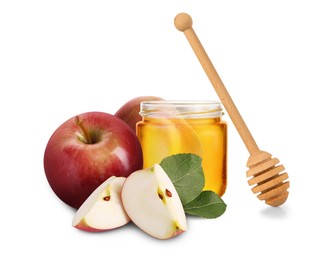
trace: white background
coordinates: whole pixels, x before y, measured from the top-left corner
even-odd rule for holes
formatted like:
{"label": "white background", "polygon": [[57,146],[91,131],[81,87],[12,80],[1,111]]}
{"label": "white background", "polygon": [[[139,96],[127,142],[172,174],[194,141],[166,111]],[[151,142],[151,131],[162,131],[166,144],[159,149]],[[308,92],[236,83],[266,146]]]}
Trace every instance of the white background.
{"label": "white background", "polygon": [[[187,1],[183,0],[61,1],[11,1],[1,0],[0,5],[0,130],[1,176],[0,187],[1,259],[91,259],[182,259],[256,259],[331,259],[331,204],[331,150],[332,142],[331,138],[332,36],[332,8],[329,0],[281,0],[277,1],[255,0],[199,0]],[[81,232],[70,225],[75,211],[63,204],[50,189],[43,171],[43,153],[48,140],[55,129],[67,119],[82,112],[99,111],[114,113],[123,103],[136,96],[153,95],[169,99],[189,99],[218,100],[216,95],[184,36],[174,28],[173,19],[178,12],[187,12],[193,17],[195,30],[262,150],[268,151],[281,160],[289,173],[291,185],[289,198],[282,207],[272,208],[257,199],[248,186],[245,174],[248,153],[227,115],[224,119],[229,122],[229,184],[224,199],[228,206],[226,213],[218,219],[210,220],[188,217],[188,232],[171,240],[161,241],[148,236],[132,224],[110,232],[95,234]]]}

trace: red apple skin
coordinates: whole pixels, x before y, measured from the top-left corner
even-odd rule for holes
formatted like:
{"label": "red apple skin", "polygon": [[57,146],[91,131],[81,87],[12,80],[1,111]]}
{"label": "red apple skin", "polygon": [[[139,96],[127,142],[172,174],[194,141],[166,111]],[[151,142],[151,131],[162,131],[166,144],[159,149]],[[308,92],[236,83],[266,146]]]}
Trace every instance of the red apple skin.
{"label": "red apple skin", "polygon": [[106,231],[108,230],[103,230],[95,228],[88,226],[84,220],[81,221],[75,226],[74,227],[80,230],[86,231],[88,232],[92,232],[96,233]]}
{"label": "red apple skin", "polygon": [[154,101],[165,100],[161,98],[154,96],[141,96],[130,100],[123,105],[114,115],[120,118],[128,124],[135,133],[136,131],[136,123],[142,120],[142,118],[139,114],[140,110],[140,103],[143,101]]}
{"label": "red apple skin", "polygon": [[47,144],[44,155],[44,168],[47,179],[51,187],[57,196],[65,203],[74,208],[78,209],[81,205],[96,188],[110,176],[128,177],[131,173],[142,168],[143,164],[143,159],[141,145],[136,135],[126,123],[117,117],[103,112],[89,112],[78,115],[79,120],[83,123],[88,132],[94,131],[100,134],[99,141],[93,144],[86,144],[77,137],[82,134],[82,130],[75,122],[75,117],[69,119],[56,129],[50,138]]}
{"label": "red apple skin", "polygon": [[[78,224],[74,226],[76,228],[83,231],[96,233],[101,232],[112,230],[118,228],[122,226],[118,226],[110,229],[100,229],[91,227],[87,224],[86,223],[84,219],[82,219]],[[126,222],[128,223],[131,221]]]}

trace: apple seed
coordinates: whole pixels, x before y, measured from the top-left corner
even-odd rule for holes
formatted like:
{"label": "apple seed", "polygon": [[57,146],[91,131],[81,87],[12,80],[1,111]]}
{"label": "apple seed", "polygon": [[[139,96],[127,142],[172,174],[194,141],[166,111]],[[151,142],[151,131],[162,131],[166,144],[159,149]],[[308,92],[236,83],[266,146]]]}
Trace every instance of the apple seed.
{"label": "apple seed", "polygon": [[172,193],[167,189],[166,188],[165,192],[168,197],[172,197]]}
{"label": "apple seed", "polygon": [[110,201],[110,196],[106,196],[102,199],[105,201]]}

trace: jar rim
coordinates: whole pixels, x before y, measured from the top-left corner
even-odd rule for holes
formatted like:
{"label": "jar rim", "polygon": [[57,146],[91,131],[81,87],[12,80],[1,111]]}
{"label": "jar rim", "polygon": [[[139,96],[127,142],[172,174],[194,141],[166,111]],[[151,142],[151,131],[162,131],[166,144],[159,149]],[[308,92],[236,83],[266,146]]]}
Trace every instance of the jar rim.
{"label": "jar rim", "polygon": [[171,117],[194,118],[210,118],[221,117],[223,114],[223,109],[221,103],[216,101],[192,100],[157,100],[152,101],[142,101],[140,104],[140,115],[143,117]]}

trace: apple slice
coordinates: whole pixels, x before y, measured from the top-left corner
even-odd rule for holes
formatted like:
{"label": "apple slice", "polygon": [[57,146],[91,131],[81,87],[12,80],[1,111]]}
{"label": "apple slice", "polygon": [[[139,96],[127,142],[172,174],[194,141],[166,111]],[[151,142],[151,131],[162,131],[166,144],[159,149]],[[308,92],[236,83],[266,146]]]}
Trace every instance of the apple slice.
{"label": "apple slice", "polygon": [[159,239],[167,239],[175,236],[187,230],[187,225],[185,213],[180,199],[172,182],[160,165],[156,164],[153,167],[136,171],[128,176],[122,187],[121,195],[124,208],[131,220],[141,229],[150,235]]}
{"label": "apple slice", "polygon": [[77,228],[85,231],[96,232],[104,231],[116,228],[127,224],[130,220],[123,207],[120,194],[124,182],[126,178],[124,177],[118,177],[112,176],[102,183],[85,201],[77,211],[73,220],[72,225]]}

